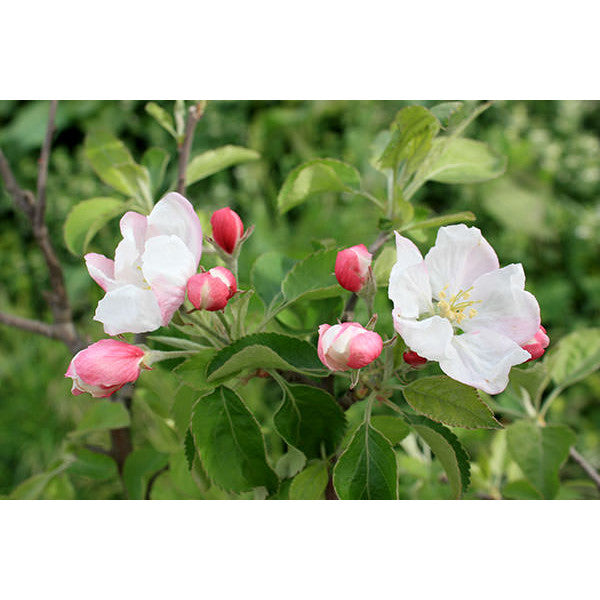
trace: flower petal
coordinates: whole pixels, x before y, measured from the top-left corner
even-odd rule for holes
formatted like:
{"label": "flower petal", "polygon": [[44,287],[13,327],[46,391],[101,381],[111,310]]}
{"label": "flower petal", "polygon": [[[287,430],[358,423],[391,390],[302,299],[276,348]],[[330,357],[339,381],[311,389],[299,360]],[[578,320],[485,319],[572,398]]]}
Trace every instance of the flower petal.
{"label": "flower petal", "polygon": [[438,294],[447,284],[449,296],[455,294],[459,291],[468,289],[478,277],[486,273],[499,268],[499,263],[495,252],[488,242],[483,237],[479,229],[474,227],[469,228],[463,224],[439,228],[435,245],[430,249],[425,258],[434,298],[439,298]]}
{"label": "flower petal", "polygon": [[195,260],[195,268],[196,270],[202,253],[202,233],[200,221],[189,201],[181,195],[172,191],[159,201],[154,207],[148,218],[147,238],[164,235],[174,235],[180,238],[189,249]]}
{"label": "flower petal", "polygon": [[394,314],[399,314],[404,318],[415,319],[421,314],[431,310],[431,288],[426,266],[420,252],[413,242],[401,236],[396,231],[397,260],[392,269],[389,280],[388,297],[394,302]]}
{"label": "flower petal", "polygon": [[173,314],[184,301],[187,282],[196,271],[197,263],[194,257],[182,239],[175,235],[161,235],[147,240],[142,260],[142,268],[143,276],[150,286],[157,299],[162,316],[162,324],[167,325]]}
{"label": "flower petal", "polygon": [[420,356],[429,360],[439,361],[444,358],[450,353],[454,353],[451,344],[453,336],[453,330],[452,326],[448,320],[437,315],[420,321],[405,319],[397,316],[394,311],[393,316],[395,329],[400,335],[409,348]]}
{"label": "flower petal", "polygon": [[474,300],[478,303],[472,306],[478,312],[474,317],[465,320],[462,325],[463,331],[476,331],[483,328],[499,333],[509,338],[521,346],[534,337],[540,328],[540,311],[538,303],[533,295],[524,290],[525,276],[521,264],[512,264],[500,269],[484,274],[475,280],[470,300]]}
{"label": "flower petal", "polygon": [[118,285],[115,279],[115,265],[113,260],[109,259],[103,255],[95,253],[89,253],[84,256],[89,274],[103,290],[108,291],[114,289]]}
{"label": "flower petal", "polygon": [[115,250],[115,274],[117,279],[123,283],[130,283],[140,286],[144,285],[143,278],[141,271],[141,257],[143,253],[147,228],[147,218],[143,215],[129,210],[120,220],[120,228],[123,238]]}
{"label": "flower petal", "polygon": [[132,285],[126,285],[108,292],[98,304],[95,314],[94,319],[104,324],[104,331],[109,335],[115,335],[128,332],[137,333],[152,331],[160,327],[162,322],[161,312],[155,294],[149,289],[145,289]]}
{"label": "flower petal", "polygon": [[454,352],[449,353],[447,357],[439,361],[440,367],[444,373],[456,380],[480,389],[489,394],[497,394],[504,390],[508,383],[510,370],[512,366],[523,363],[531,356],[516,343],[507,337],[490,330],[483,329],[476,332],[470,332],[454,337],[451,344]]}

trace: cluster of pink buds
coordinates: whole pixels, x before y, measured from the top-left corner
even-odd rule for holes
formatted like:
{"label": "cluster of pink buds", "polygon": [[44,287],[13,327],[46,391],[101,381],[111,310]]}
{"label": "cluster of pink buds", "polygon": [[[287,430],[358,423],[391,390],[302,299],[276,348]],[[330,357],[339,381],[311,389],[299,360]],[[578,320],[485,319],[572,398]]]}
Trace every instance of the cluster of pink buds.
{"label": "cluster of pink buds", "polygon": [[237,285],[236,280],[232,272],[225,267],[217,266],[205,272],[193,275],[188,281],[187,286],[188,298],[195,308],[210,311],[215,311],[224,309],[228,302],[234,295],[237,291]]}

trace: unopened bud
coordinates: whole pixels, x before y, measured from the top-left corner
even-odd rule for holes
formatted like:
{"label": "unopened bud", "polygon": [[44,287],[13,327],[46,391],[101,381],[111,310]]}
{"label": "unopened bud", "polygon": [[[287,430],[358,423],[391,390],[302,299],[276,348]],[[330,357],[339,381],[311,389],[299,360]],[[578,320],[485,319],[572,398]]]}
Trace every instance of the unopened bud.
{"label": "unopened bud", "polygon": [[544,327],[540,324],[540,328],[533,338],[521,347],[531,355],[531,358],[527,362],[538,359],[545,353],[545,349],[548,347],[550,340]]}
{"label": "unopened bud", "polygon": [[210,311],[222,310],[226,306],[228,301],[237,292],[237,284],[234,276],[227,268],[218,266],[213,268],[206,272],[193,275],[188,281],[187,286],[188,297],[190,301],[196,309],[202,309]]}
{"label": "unopened bud", "polygon": [[422,357],[413,351],[407,351],[403,353],[403,358],[405,362],[414,368],[420,368],[428,362],[427,359]]}
{"label": "unopened bud", "polygon": [[371,363],[381,354],[383,343],[381,337],[375,332],[367,330],[358,323],[351,322],[331,326],[323,323],[319,328],[318,354],[322,363],[332,371],[345,371],[351,369],[359,369]]}
{"label": "unopened bud", "polygon": [[370,275],[372,256],[364,244],[360,244],[346,249],[339,252],[336,259],[335,268],[335,273],[338,283],[345,289],[352,292],[356,292],[360,291]]}
{"label": "unopened bud", "polygon": [[244,227],[241,219],[237,213],[228,207],[227,207],[214,212],[210,219],[212,228],[212,236],[217,245],[228,254],[233,254],[244,232]]}

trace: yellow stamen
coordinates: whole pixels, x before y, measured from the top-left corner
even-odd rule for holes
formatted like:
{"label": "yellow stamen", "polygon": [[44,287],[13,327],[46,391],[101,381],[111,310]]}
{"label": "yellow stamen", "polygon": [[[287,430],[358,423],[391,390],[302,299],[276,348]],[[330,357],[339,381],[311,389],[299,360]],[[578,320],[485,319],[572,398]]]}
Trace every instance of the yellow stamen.
{"label": "yellow stamen", "polygon": [[[472,287],[465,290],[460,290],[455,294],[451,296],[447,301],[447,292],[448,284],[438,294],[439,300],[437,306],[441,316],[459,325],[466,319],[470,319],[476,315],[477,311],[470,307],[474,304],[480,302],[479,300],[474,301],[470,300]],[[469,312],[464,312],[469,308]]]}

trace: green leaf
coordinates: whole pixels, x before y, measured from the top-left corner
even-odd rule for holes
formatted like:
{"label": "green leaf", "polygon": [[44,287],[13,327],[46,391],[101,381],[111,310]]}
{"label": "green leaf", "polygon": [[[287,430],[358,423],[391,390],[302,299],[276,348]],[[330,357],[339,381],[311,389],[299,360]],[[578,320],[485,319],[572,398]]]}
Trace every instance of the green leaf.
{"label": "green leaf", "polygon": [[360,175],[354,167],[339,160],[328,158],[312,160],[299,166],[289,173],[278,195],[277,203],[280,214],[283,214],[302,203],[313,195],[326,192],[357,192],[360,188]]}
{"label": "green leaf", "polygon": [[116,462],[108,455],[96,453],[86,449],[79,449],[76,454],[76,460],[69,466],[69,473],[98,480],[103,480],[117,478],[118,474]]}
{"label": "green leaf", "polygon": [[278,252],[268,252],[258,257],[252,268],[251,275],[251,282],[257,293],[263,302],[267,309],[281,293],[281,284],[285,276],[297,261],[289,258]]}
{"label": "green leaf", "polygon": [[140,448],[135,450],[130,454],[126,458],[123,469],[123,478],[129,499],[134,500],[139,500],[144,499],[146,487],[149,480],[152,475],[167,465],[168,461],[168,455],[163,453],[158,452],[152,448]]}
{"label": "green leaf", "polygon": [[398,445],[410,432],[410,428],[403,419],[398,416],[379,415],[371,417],[371,425],[388,439],[393,446]]}
{"label": "green leaf", "polygon": [[340,499],[344,500],[357,499],[377,499],[381,500],[396,499],[398,495],[396,455],[389,441],[382,435],[367,423],[363,423],[357,430],[348,446],[338,460],[334,470],[333,481],[335,489]]}
{"label": "green leaf", "polygon": [[440,128],[440,124],[438,120],[432,113],[422,106],[410,106],[400,110],[391,126],[391,139],[377,162],[377,169],[396,169],[401,161],[405,162],[404,175],[408,176],[414,172],[425,159],[432,147],[432,143]]}
{"label": "green leaf", "polygon": [[190,185],[215,173],[238,164],[259,159],[261,155],[254,150],[242,147],[231,145],[227,145],[216,149],[208,151],[194,157],[189,163],[186,172],[186,184]]}
{"label": "green leaf", "polygon": [[526,500],[538,500],[542,499],[541,494],[525,480],[516,480],[511,482],[507,482],[502,488],[502,496],[507,499]]}
{"label": "green leaf", "polygon": [[397,260],[397,253],[395,247],[391,245],[387,245],[374,262],[373,273],[377,286],[387,286],[389,282],[389,277],[392,269]]}
{"label": "green leaf", "polygon": [[276,491],[278,484],[278,478],[267,462],[264,440],[258,423],[239,396],[230,388],[220,387],[209,395],[202,397],[195,406],[192,422],[192,432],[203,465],[213,482],[223,489],[235,492],[249,491],[256,487],[264,486],[271,492]]}
{"label": "green leaf", "polygon": [[119,402],[114,402],[107,400],[100,400],[93,405],[91,409],[86,412],[75,431],[69,435],[75,436],[85,434],[92,431],[116,429],[130,426],[130,415],[124,406]]}
{"label": "green leaf", "polygon": [[112,197],[98,197],[77,203],[69,212],[64,227],[64,237],[66,245],[70,252],[78,256],[85,253],[89,244],[98,231],[111,219],[124,213],[128,208],[128,203]]}
{"label": "green leaf", "polygon": [[293,479],[289,492],[289,500],[318,500],[323,499],[328,480],[328,474],[327,463],[323,461],[316,461],[309,465]]}
{"label": "green leaf", "polygon": [[451,101],[449,102],[444,102],[436,105],[430,108],[430,112],[440,121],[441,125],[445,128],[449,125],[450,119],[453,115],[459,111],[463,107],[463,103],[459,101]]}
{"label": "green leaf", "polygon": [[211,384],[207,381],[207,367],[215,356],[216,350],[212,348],[200,350],[174,369],[174,373],[188,386],[200,391],[206,391],[215,387]]}
{"label": "green leaf", "polygon": [[197,452],[193,436],[190,428],[186,432],[184,440],[184,451],[187,464],[189,472],[193,467],[195,457]]}
{"label": "green leaf", "polygon": [[590,328],[574,332],[561,339],[556,349],[549,354],[544,362],[551,373],[554,382],[563,389],[586,377],[600,367],[600,328]]}
{"label": "green leaf", "polygon": [[285,440],[289,444],[302,451],[309,459],[321,457],[323,449],[326,455],[333,453],[344,434],[346,423],[343,411],[330,394],[323,390],[309,385],[295,384],[286,384],[284,400],[274,416],[274,424],[278,432]]}
{"label": "green leaf", "polygon": [[295,264],[282,281],[283,303],[287,306],[300,299],[317,299],[338,296],[342,292],[334,275],[335,261],[339,251],[334,250],[321,250],[311,254],[301,261]]}
{"label": "green leaf", "polygon": [[444,146],[437,158],[430,166],[424,179],[450,184],[483,182],[498,177],[505,171],[507,162],[506,157],[496,154],[486,143],[465,138],[439,138],[433,142],[433,151],[439,144]]}
{"label": "green leaf", "polygon": [[470,211],[464,211],[462,212],[444,215],[410,223],[400,229],[401,232],[405,231],[429,228],[440,227],[445,225],[467,221],[476,221],[476,216]]}
{"label": "green leaf", "polygon": [[173,123],[173,119],[169,113],[164,109],[160,106],[154,102],[148,102],[145,106],[145,111],[149,114],[167,131],[175,138],[178,138]]}
{"label": "green leaf", "polygon": [[74,460],[72,457],[67,457],[54,468],[46,472],[37,474],[27,479],[14,488],[10,494],[10,499],[17,500],[27,500],[36,499],[40,497],[52,479],[59,475],[67,469]]}
{"label": "green leaf", "polygon": [[478,428],[485,428],[498,429],[502,426],[497,422],[488,406],[483,402],[475,389],[445,376],[433,376],[418,379],[405,387],[403,391],[406,401],[415,411],[428,417],[433,420],[447,425],[461,427],[469,429]]}
{"label": "green leaf", "polygon": [[447,475],[452,494],[456,498],[460,498],[467,489],[470,482],[470,467],[467,454],[457,438],[449,429],[442,425],[426,418],[417,416],[409,419],[414,429],[431,449],[442,465]]}
{"label": "green leaf", "polygon": [[546,499],[551,499],[555,497],[559,488],[559,469],[568,456],[570,447],[575,443],[575,434],[565,425],[549,425],[542,427],[535,422],[523,420],[511,424],[507,429],[507,442],[509,453],[521,469],[529,483]]}
{"label": "green leaf", "polygon": [[148,170],[151,183],[151,188],[153,193],[156,194],[159,190],[163,182],[167,165],[168,165],[170,158],[169,154],[161,148],[157,147],[152,147],[145,152],[142,158],[142,165]]}
{"label": "green leaf", "polygon": [[145,202],[151,202],[150,181],[147,169],[135,163],[130,153],[121,141],[108,132],[96,131],[87,134],[84,143],[84,151],[94,170],[103,182],[128,196],[132,196]]}
{"label": "green leaf", "polygon": [[542,394],[549,381],[549,376],[548,371],[544,363],[538,361],[527,368],[512,368],[509,377],[509,390],[521,401],[523,397],[523,392],[527,394],[529,400],[533,402],[537,396]]}
{"label": "green leaf", "polygon": [[303,452],[290,445],[287,452],[280,457],[277,462],[275,468],[276,473],[280,479],[288,479],[293,477],[304,468],[306,461],[306,457]]}
{"label": "green leaf", "polygon": [[276,333],[262,333],[250,335],[240,339],[219,351],[209,365],[207,371],[209,383],[228,378],[246,369],[279,369],[297,371],[319,376],[323,374],[323,366],[319,359],[315,348],[309,343],[300,339]]}

